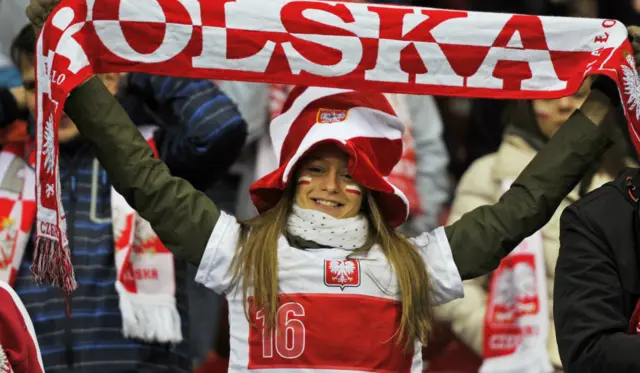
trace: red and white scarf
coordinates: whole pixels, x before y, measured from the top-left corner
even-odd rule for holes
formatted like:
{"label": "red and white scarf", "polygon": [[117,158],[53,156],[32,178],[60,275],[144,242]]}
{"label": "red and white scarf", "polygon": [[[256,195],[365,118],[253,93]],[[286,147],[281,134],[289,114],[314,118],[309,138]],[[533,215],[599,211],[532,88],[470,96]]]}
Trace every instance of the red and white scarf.
{"label": "red and white scarf", "polygon": [[[550,362],[547,349],[547,343],[549,328],[549,311],[544,253],[541,232],[539,231],[526,239],[502,261],[497,269],[491,275],[483,332],[483,350],[484,360],[479,373],[552,373],[554,370]],[[511,183],[506,181],[503,186],[504,191],[508,190]]]}
{"label": "red and white scarf", "polygon": [[615,80],[621,89],[634,143],[640,144],[636,129],[640,127],[640,85],[625,25],[613,20],[581,19],[442,10],[427,8],[304,0],[231,0],[209,1],[183,0],[63,0],[49,17],[38,38],[36,54],[37,100],[37,174],[36,181],[37,225],[36,260],[41,264],[35,271],[38,279],[61,286],[68,292],[75,288],[69,256],[64,213],[60,200],[57,129],[66,98],[73,88],[94,74],[121,71],[136,71],[189,77],[277,83],[293,85],[322,86],[383,92],[518,99],[556,98],[576,93],[587,74],[605,74]]}
{"label": "red and white scarf", "polygon": [[[116,288],[119,295],[119,303],[123,321],[123,333],[125,337],[140,339],[151,342],[180,342],[182,338],[180,318],[175,301],[175,280],[174,259],[172,253],[167,250],[150,227],[149,223],[142,219],[126,202],[123,197],[112,188],[111,195],[112,217],[114,236],[115,261],[117,272]],[[27,245],[36,214],[34,161],[36,153],[27,151],[27,147],[34,147],[33,143],[27,145],[14,143],[6,145],[0,152],[0,280],[13,285]],[[52,261],[45,262],[42,256],[34,258],[34,270],[47,265],[51,265]],[[155,149],[152,135],[155,128],[147,127],[142,129],[151,146]],[[30,155],[30,162],[25,162],[25,155]],[[73,279],[73,272],[69,272],[71,282]]]}

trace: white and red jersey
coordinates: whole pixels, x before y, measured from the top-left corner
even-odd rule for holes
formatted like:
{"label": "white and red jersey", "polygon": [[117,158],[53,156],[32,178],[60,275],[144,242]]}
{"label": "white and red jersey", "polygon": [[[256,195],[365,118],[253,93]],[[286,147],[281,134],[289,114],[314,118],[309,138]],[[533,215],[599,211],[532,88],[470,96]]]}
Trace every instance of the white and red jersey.
{"label": "white and red jersey", "polygon": [[[219,293],[225,293],[229,304],[230,350],[229,372],[273,370],[283,373],[320,372],[422,372],[421,344],[416,342],[413,349],[407,352],[396,340],[401,312],[396,276],[383,253],[375,247],[365,254],[346,259],[352,251],[334,248],[301,250],[290,246],[284,236],[279,239],[278,256],[279,288],[281,299],[277,315],[277,327],[272,331],[263,327],[265,318],[261,312],[251,312],[252,328],[246,318],[240,288],[230,288],[232,273],[229,269],[236,247],[240,227],[235,217],[222,213],[212,233],[195,280]],[[425,261],[430,276],[434,305],[445,303],[463,296],[462,281],[453,260],[450,248],[443,227],[413,239]]]}

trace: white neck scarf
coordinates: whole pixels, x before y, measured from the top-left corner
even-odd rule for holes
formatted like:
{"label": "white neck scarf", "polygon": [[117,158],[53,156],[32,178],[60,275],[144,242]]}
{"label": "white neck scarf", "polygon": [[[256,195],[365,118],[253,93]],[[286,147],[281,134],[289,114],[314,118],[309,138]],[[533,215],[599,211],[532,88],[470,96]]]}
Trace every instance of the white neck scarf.
{"label": "white neck scarf", "polygon": [[292,211],[288,218],[287,227],[287,231],[291,234],[305,240],[312,241],[321,245],[336,248],[341,248],[349,250],[354,250],[364,245],[367,239],[368,227],[368,221],[365,216],[361,214],[351,218],[338,219],[319,211],[301,208],[296,204],[294,204]]}

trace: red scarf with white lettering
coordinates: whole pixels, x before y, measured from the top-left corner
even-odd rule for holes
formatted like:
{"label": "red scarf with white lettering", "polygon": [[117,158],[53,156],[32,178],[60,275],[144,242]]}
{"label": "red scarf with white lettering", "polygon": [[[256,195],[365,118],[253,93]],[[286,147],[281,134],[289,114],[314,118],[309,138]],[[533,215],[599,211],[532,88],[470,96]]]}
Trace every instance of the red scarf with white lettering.
{"label": "red scarf with white lettering", "polygon": [[587,75],[604,74],[615,80],[620,88],[635,145],[640,145],[636,129],[640,129],[640,85],[625,25],[613,20],[581,19],[457,11],[357,3],[328,2],[311,0],[228,0],[208,1],[186,0],[63,0],[49,17],[38,39],[36,55],[37,91],[37,233],[36,254],[50,264],[36,269],[36,275],[42,280],[60,285],[68,292],[75,288],[69,259],[65,220],[59,194],[57,128],[66,98],[73,88],[94,74],[121,71],[135,71],[200,78],[266,82],[295,85],[320,86],[399,93],[518,99],[557,98],[575,93]]}
{"label": "red scarf with white lettering", "polygon": [[[112,188],[111,193],[112,220],[114,237],[114,252],[117,274],[115,285],[119,296],[119,302],[123,323],[123,333],[126,337],[153,342],[178,342],[182,341],[181,322],[175,299],[175,275],[173,255],[163,244],[147,222],[141,218],[127,203],[124,198]],[[13,286],[24,255],[36,215],[35,186],[35,152],[29,150],[35,147],[32,141],[30,144],[14,143],[6,145],[0,152],[0,282],[4,281]],[[155,143],[152,135],[156,127],[142,127],[142,133],[155,151]],[[42,257],[34,257],[33,266],[34,271],[52,263],[52,261],[44,262]],[[70,280],[74,281],[72,271]]]}

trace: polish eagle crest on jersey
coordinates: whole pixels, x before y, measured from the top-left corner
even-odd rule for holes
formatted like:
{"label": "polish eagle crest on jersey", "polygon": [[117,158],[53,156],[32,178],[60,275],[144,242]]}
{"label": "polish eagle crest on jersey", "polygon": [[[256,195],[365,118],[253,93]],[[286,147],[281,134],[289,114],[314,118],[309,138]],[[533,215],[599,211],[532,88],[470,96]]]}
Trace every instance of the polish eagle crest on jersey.
{"label": "polish eagle crest on jersey", "polygon": [[340,287],[342,291],[346,287],[356,287],[360,286],[360,268],[359,261],[354,259],[346,259],[342,260],[325,260],[324,263],[325,268],[324,275],[324,281],[326,286],[333,287]]}

